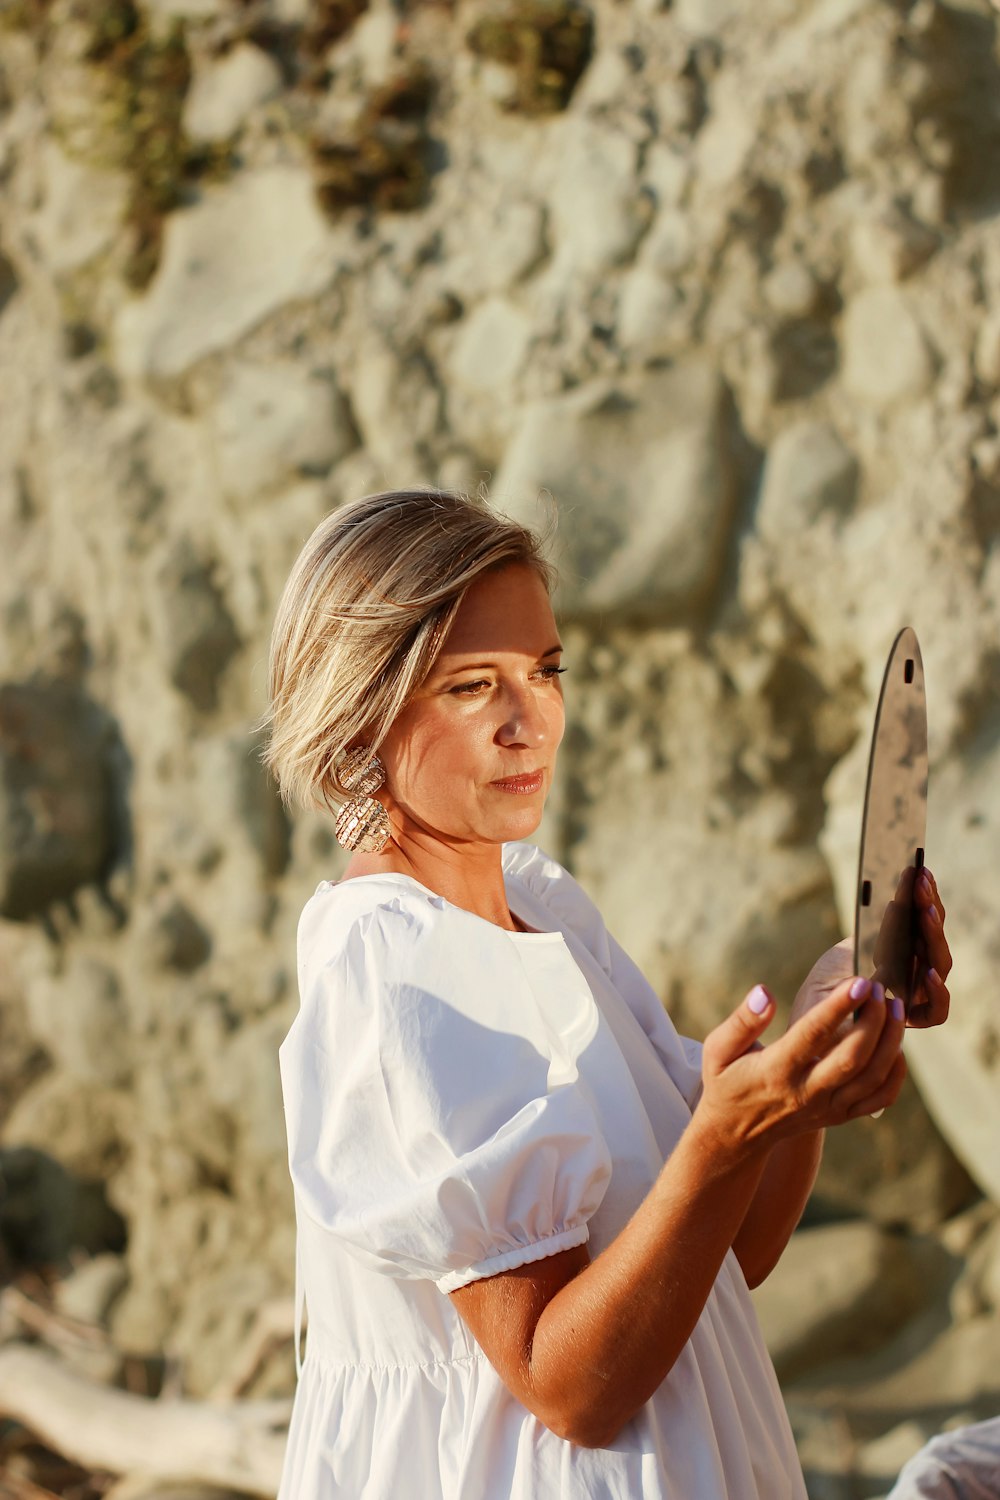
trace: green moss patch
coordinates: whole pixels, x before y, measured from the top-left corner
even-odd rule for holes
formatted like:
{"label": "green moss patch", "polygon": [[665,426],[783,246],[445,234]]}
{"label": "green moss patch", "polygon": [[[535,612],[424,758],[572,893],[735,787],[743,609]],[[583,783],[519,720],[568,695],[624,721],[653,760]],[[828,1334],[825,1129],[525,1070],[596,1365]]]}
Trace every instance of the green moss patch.
{"label": "green moss patch", "polygon": [[405,210],[417,208],[426,200],[429,179],[427,114],[434,94],[434,79],[424,64],[417,64],[371,93],[349,140],[313,140],[313,153],[317,171],[317,191],[321,204],[330,214],[351,206],[367,205],[377,210]]}
{"label": "green moss patch", "polygon": [[467,36],[467,44],[474,53],[513,68],[517,86],[510,107],[527,115],[541,115],[564,110],[579,79],[592,57],[594,28],[591,13],[571,0],[513,0],[495,15],[482,17]]}

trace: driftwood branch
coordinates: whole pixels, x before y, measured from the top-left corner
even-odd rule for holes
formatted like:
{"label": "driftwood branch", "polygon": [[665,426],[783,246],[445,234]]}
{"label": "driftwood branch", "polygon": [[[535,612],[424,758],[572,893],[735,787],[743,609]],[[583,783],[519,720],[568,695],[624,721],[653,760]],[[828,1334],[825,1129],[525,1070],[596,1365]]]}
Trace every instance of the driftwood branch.
{"label": "driftwood branch", "polygon": [[276,1349],[286,1342],[290,1344],[294,1341],[294,1318],[291,1300],[287,1298],[276,1298],[261,1305],[238,1356],[234,1361],[232,1373],[214,1388],[212,1394],[214,1400],[234,1400],[248,1389],[261,1367]]}
{"label": "driftwood branch", "polygon": [[221,1404],[175,1399],[149,1399],[97,1385],[69,1370],[48,1352],[25,1345],[13,1343],[0,1348],[0,1416],[18,1421],[48,1446],[86,1468],[179,1481],[210,1484],[273,1500],[280,1478],[290,1407],[289,1401],[245,1402]]}
{"label": "driftwood branch", "polygon": [[46,1308],[15,1286],[8,1286],[0,1294],[2,1308],[21,1323],[24,1328],[37,1335],[52,1348],[88,1346],[107,1347],[111,1342],[109,1335],[101,1328]]}

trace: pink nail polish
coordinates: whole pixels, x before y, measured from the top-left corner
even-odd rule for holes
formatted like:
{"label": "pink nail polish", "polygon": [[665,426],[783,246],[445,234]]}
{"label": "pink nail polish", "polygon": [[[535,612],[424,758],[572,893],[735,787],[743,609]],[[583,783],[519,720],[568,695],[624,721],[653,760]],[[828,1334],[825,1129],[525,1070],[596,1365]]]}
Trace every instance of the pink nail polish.
{"label": "pink nail polish", "polygon": [[770,1003],[770,997],[762,985],[756,985],[747,997],[748,1008],[756,1015],[762,1015],[767,1009]]}
{"label": "pink nail polish", "polygon": [[859,1001],[867,998],[870,992],[870,980],[858,977],[851,985],[849,993],[851,998],[856,1001]]}
{"label": "pink nail polish", "polygon": [[942,983],[941,977],[936,969],[932,967],[928,969],[928,977],[934,984],[934,985],[939,987]]}
{"label": "pink nail polish", "polygon": [[940,916],[937,908],[935,904],[932,904],[927,910],[929,918],[935,923],[940,923]]}
{"label": "pink nail polish", "polygon": [[885,990],[883,985],[879,982],[875,981],[872,986],[872,997],[876,1002],[882,1004],[885,1000]]}
{"label": "pink nail polish", "polygon": [[897,1022],[903,1019],[905,1015],[905,1008],[902,999],[896,996],[892,996],[889,1000],[889,1010],[892,1017]]}

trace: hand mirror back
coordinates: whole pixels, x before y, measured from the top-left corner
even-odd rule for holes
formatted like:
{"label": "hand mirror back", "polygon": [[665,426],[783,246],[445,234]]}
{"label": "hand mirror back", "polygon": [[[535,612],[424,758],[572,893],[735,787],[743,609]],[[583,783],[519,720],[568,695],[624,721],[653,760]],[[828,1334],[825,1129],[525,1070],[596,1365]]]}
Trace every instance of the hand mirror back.
{"label": "hand mirror back", "polygon": [[896,637],[886,667],[876,714],[869,761],[856,896],[853,972],[878,979],[909,1008],[916,982],[919,919],[914,900],[914,884],[924,861],[928,775],[926,699],[922,661],[915,631],[906,627]]}

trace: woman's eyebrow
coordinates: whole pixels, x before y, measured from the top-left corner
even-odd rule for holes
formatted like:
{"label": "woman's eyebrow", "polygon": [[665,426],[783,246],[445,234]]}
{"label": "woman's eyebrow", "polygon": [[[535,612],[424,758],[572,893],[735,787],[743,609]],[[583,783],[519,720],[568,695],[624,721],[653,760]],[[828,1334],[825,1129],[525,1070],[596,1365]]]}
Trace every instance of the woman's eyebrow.
{"label": "woman's eyebrow", "polygon": [[[497,663],[493,661],[472,661],[462,660],[454,665],[448,666],[439,665],[438,669],[443,677],[459,672],[464,672],[473,670],[496,669]],[[561,643],[557,643],[541,654],[538,659],[543,660],[550,656],[561,653],[564,649]]]}

